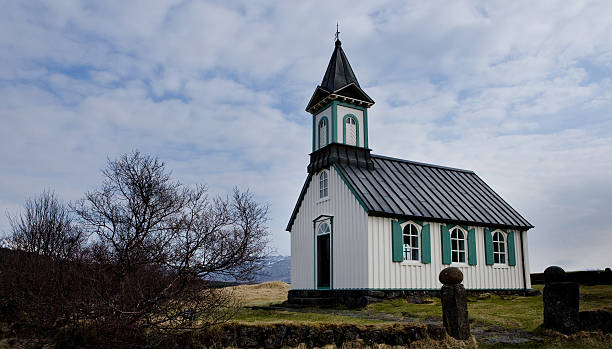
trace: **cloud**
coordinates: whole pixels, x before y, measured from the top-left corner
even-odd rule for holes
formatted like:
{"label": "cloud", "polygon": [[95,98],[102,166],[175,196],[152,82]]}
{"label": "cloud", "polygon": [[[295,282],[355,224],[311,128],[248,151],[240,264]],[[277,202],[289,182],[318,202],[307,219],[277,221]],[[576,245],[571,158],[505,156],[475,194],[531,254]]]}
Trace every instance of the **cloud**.
{"label": "cloud", "polygon": [[[251,188],[259,199],[271,203],[273,242],[280,253],[289,254],[289,234],[283,230],[304,181],[311,141],[311,121],[303,109],[323,74],[333,48],[334,24],[339,20],[342,44],[362,86],[376,102],[370,113],[370,145],[375,153],[472,169],[536,226],[530,233],[531,266],[535,272],[561,260],[568,269],[606,266],[610,248],[608,202],[612,185],[612,124],[611,111],[612,33],[608,17],[612,4],[604,2],[516,2],[496,4],[467,1],[443,2],[364,2],[291,3],[271,0],[263,2],[179,1],[114,2],[6,3],[0,17],[0,209],[15,212],[24,199],[51,187],[67,200],[74,200],[101,181],[99,170],[111,158],[135,148],[160,156],[184,183],[207,183],[214,193],[225,193],[235,185]],[[6,229],[6,219],[0,217],[0,229]]]}

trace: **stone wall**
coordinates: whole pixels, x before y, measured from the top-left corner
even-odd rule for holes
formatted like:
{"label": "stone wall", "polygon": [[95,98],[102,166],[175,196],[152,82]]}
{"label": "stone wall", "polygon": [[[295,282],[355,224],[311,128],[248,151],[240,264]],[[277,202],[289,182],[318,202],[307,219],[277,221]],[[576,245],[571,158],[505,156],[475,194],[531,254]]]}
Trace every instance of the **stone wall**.
{"label": "stone wall", "polygon": [[174,337],[169,346],[187,348],[206,346],[206,347],[214,347],[266,348],[270,349],[303,346],[310,348],[334,345],[340,348],[345,343],[358,341],[366,345],[371,346],[380,344],[405,346],[420,340],[443,340],[447,338],[446,333],[443,327],[434,325],[409,324],[375,325],[325,324],[269,324],[253,325],[229,323],[194,333],[186,333],[182,336]]}
{"label": "stone wall", "polygon": [[[288,304],[300,306],[330,306],[343,305],[349,307],[363,307],[369,304],[386,300],[400,298],[407,299],[408,302],[418,304],[425,303],[424,298],[440,297],[440,290],[290,290],[288,294]],[[539,291],[529,290],[467,290],[468,296],[477,296],[486,293],[502,295],[510,295],[529,296],[540,295]]]}

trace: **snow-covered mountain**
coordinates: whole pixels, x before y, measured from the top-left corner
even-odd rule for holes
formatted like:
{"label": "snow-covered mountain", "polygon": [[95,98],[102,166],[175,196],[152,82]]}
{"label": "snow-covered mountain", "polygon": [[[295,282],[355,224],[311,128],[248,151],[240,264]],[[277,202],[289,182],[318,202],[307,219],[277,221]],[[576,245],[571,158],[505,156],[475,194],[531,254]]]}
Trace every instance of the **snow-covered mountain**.
{"label": "snow-covered mountain", "polygon": [[256,282],[281,281],[288,283],[290,283],[290,265],[291,261],[290,256],[283,256],[277,255],[275,256],[269,256],[262,262],[263,266],[261,271],[257,275],[255,279]]}

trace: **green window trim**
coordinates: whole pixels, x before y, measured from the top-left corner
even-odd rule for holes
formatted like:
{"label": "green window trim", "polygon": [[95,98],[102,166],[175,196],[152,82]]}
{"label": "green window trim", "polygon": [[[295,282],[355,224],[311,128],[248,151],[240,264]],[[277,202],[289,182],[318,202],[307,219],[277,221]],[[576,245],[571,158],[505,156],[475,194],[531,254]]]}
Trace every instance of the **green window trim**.
{"label": "green window trim", "polygon": [[[324,290],[333,289],[333,255],[334,227],[333,216],[321,215],[313,220],[313,237],[314,241],[313,243],[314,259],[313,263],[314,275],[314,289],[319,289]],[[317,223],[326,222],[328,221],[330,225],[330,287],[319,287],[317,277],[318,277],[317,272],[318,267],[317,262]]]}
{"label": "green window trim", "polygon": [[475,228],[473,228],[468,230],[467,243],[468,241],[468,264],[473,266],[477,265],[476,243],[476,237]]}
{"label": "green window trim", "polygon": [[348,114],[344,115],[342,123],[343,123],[343,144],[347,144],[346,139],[346,120],[348,117],[352,117],[355,121],[356,129],[356,146],[359,146],[359,121],[357,117],[353,114]]}
{"label": "green window trim", "polygon": [[312,124],[312,151],[313,153],[316,149],[316,135],[318,131],[316,127],[316,115],[313,115]]}
{"label": "green window trim", "polygon": [[332,103],[331,101],[331,108],[332,128],[332,141],[333,143],[337,143],[337,107],[338,103],[337,101],[333,101]]}
{"label": "green window trim", "polygon": [[492,233],[491,229],[487,228],[484,229],[485,245],[485,261],[486,265],[493,265],[494,263],[493,244]]}
{"label": "green window trim", "polygon": [[442,264],[449,265],[452,263],[451,254],[451,246],[450,233],[450,229],[456,225],[450,226],[445,225],[447,224],[441,224],[441,234],[442,256]]}
{"label": "green window trim", "polygon": [[398,220],[392,220],[392,258],[393,262],[403,262],[403,234],[402,230],[401,225]]}
{"label": "green window trim", "polygon": [[430,224],[422,225],[421,232],[421,262],[425,264],[431,263],[431,245],[430,228]]}
{"label": "green window trim", "polygon": [[364,108],[363,112],[363,116],[364,120],[363,119],[364,127],[364,147],[367,148],[368,148],[368,120],[367,109]]}
{"label": "green window trim", "polygon": [[318,129],[318,137],[317,137],[319,147],[318,149],[322,149],[320,140],[321,136],[321,124],[325,119],[326,125],[325,124],[326,132],[326,142],[324,146],[330,144],[329,141],[329,121],[327,117],[325,116],[324,116],[320,118],[317,129]]}
{"label": "green window trim", "polygon": [[514,233],[513,231],[509,231],[508,233],[507,231],[507,241],[508,261],[508,265],[511,266],[516,266],[516,258]]}

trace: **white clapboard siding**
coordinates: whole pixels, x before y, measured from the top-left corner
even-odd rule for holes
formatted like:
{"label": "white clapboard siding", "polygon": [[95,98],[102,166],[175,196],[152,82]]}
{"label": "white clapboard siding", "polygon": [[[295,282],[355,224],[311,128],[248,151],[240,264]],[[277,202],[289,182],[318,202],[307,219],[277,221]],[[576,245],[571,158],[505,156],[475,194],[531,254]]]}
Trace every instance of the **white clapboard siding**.
{"label": "white clapboard siding", "polygon": [[291,229],[291,289],[315,289],[315,259],[314,250],[315,234],[313,226],[313,220],[322,215],[333,216],[332,251],[332,288],[337,289],[343,289],[366,288],[368,284],[367,272],[368,268],[367,251],[367,236],[368,216],[332,165],[328,170],[329,180],[329,200],[320,201],[319,197],[319,181],[318,174],[313,175]]}
{"label": "white clapboard siding", "polygon": [[[369,262],[368,281],[368,288],[379,289],[438,289],[442,286],[438,279],[439,272],[447,266],[442,263],[440,223],[430,223],[431,245],[431,263],[426,264],[418,263],[401,263],[392,261],[392,218],[368,217],[368,258]],[[484,228],[476,226],[476,240],[477,266],[461,265],[452,265],[460,267],[464,275],[463,285],[468,289],[518,289],[529,288],[531,284],[524,285],[525,281],[529,282],[528,270],[524,270],[521,252],[521,239],[525,232],[515,232],[515,242],[516,266],[499,267],[485,265]],[[527,254],[525,250],[525,262],[528,266]],[[526,280],[522,277],[525,272]]]}

